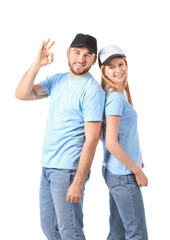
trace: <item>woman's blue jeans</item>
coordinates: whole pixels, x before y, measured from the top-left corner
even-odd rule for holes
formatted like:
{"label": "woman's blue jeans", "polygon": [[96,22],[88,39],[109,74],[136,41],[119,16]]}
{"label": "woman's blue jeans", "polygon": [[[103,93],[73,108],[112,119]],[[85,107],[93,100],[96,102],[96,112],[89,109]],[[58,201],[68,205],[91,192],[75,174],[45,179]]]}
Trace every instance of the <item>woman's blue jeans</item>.
{"label": "woman's blue jeans", "polygon": [[[66,197],[67,191],[69,187],[72,183],[76,172],[75,170],[67,170],[53,169],[43,168],[42,173],[40,189],[40,209],[41,225],[42,229],[48,240],[85,240],[83,229],[83,214],[82,210],[83,200],[83,195],[80,203],[74,203],[72,204],[66,201]],[[89,175],[85,181],[86,182],[89,177]],[[83,186],[85,187],[85,182]]]}
{"label": "woman's blue jeans", "polygon": [[115,175],[110,172],[107,168],[103,167],[103,175],[106,183],[109,189],[110,199],[110,231],[107,240],[146,240],[148,239],[146,223],[145,218],[144,206],[141,191],[137,184],[136,179],[134,174],[124,175]]}

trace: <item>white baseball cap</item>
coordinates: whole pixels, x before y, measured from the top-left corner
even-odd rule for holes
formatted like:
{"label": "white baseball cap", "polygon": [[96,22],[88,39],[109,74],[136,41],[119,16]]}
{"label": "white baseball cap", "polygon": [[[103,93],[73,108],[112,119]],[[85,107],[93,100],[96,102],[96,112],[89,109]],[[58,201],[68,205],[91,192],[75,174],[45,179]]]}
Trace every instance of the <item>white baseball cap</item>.
{"label": "white baseball cap", "polygon": [[108,45],[110,46],[107,46],[103,48],[99,51],[98,57],[99,67],[101,67],[101,65],[107,65],[111,60],[112,59],[116,57],[126,57],[125,54],[122,49],[117,46],[113,45]]}

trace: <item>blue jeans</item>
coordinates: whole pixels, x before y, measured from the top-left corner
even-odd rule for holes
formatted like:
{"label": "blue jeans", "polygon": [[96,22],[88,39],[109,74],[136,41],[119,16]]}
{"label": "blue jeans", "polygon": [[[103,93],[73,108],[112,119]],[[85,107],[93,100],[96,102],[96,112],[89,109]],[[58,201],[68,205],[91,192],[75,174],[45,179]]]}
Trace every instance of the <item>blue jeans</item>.
{"label": "blue jeans", "polygon": [[103,175],[106,183],[109,189],[110,199],[110,231],[107,240],[146,240],[148,239],[144,208],[142,196],[141,191],[137,184],[136,179],[134,174],[124,175],[115,175],[110,172],[107,168],[103,167]]}
{"label": "blue jeans", "polygon": [[[40,211],[41,225],[42,229],[48,240],[85,240],[83,229],[83,214],[82,210],[83,200],[83,193],[82,198],[80,203],[74,203],[72,204],[66,201],[66,197],[67,191],[69,187],[72,183],[76,172],[75,170],[67,170],[53,169],[43,168],[42,173],[40,189]],[[84,186],[89,177],[89,174],[85,181]],[[84,187],[83,190],[84,193]]]}

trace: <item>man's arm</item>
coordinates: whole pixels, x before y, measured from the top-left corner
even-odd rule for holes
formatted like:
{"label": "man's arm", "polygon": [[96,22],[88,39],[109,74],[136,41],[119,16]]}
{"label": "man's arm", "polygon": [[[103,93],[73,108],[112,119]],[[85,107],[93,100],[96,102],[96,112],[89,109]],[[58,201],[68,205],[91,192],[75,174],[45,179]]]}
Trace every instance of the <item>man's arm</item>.
{"label": "man's arm", "polygon": [[82,150],[78,167],[75,177],[72,183],[67,192],[67,196],[66,199],[68,202],[75,203],[80,202],[82,194],[83,184],[85,179],[87,175],[90,170],[91,165],[93,160],[96,148],[99,139],[102,123],[103,122],[85,122],[85,135],[86,139]]}
{"label": "man's arm", "polygon": [[48,39],[47,42],[45,42],[43,41],[39,50],[36,58],[34,62],[29,69],[24,75],[21,80],[16,90],[15,94],[16,98],[20,99],[21,100],[32,100],[39,99],[45,97],[47,97],[47,95],[43,88],[39,85],[38,84],[34,85],[34,81],[39,71],[42,66],[45,66],[53,62],[53,53],[49,51],[55,42],[51,42],[53,43],[49,44],[50,39]]}

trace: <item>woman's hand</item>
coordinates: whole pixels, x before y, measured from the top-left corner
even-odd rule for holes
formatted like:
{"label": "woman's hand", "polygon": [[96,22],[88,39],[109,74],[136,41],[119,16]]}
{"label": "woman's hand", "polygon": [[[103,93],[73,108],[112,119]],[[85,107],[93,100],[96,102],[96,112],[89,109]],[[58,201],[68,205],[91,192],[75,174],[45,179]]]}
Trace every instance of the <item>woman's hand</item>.
{"label": "woman's hand", "polygon": [[141,169],[140,169],[136,172],[135,176],[137,181],[137,183],[139,187],[148,186],[148,179],[147,178]]}

